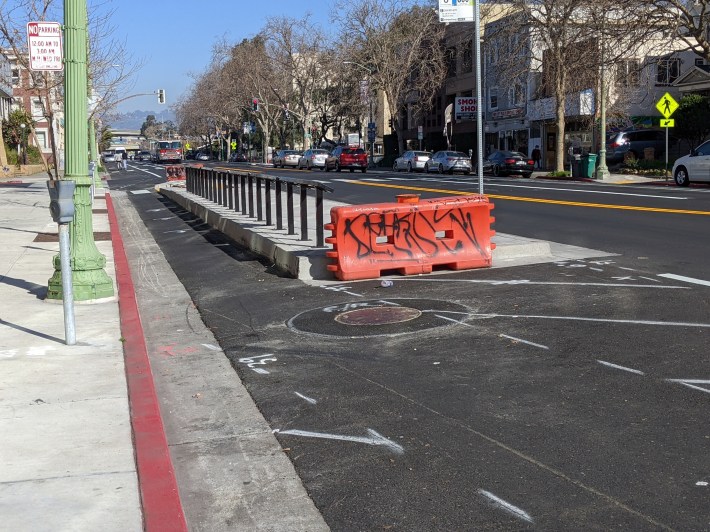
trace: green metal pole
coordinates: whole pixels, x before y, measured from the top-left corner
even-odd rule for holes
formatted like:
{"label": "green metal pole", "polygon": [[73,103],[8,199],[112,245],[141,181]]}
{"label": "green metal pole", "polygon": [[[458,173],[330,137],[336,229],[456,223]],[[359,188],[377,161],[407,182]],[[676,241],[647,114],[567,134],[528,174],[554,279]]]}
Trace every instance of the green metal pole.
{"label": "green metal pole", "polygon": [[601,57],[600,94],[600,143],[599,160],[596,175],[597,180],[609,179],[609,170],[606,163],[606,110],[608,94],[606,87],[606,75],[604,51],[604,42],[602,36],[601,51]]}
{"label": "green metal pole", "polygon": [[[105,273],[106,258],[97,250],[93,237],[92,205],[90,188],[93,181],[88,174],[88,162],[87,63],[87,11],[86,0],[64,0],[65,118],[66,127],[65,158],[65,179],[73,180],[76,185],[74,196],[75,211],[74,218],[69,227],[71,246],[70,260],[75,301],[94,301],[114,297],[113,280]],[[61,266],[58,254],[54,259],[55,275],[49,280],[48,299],[62,299]]]}

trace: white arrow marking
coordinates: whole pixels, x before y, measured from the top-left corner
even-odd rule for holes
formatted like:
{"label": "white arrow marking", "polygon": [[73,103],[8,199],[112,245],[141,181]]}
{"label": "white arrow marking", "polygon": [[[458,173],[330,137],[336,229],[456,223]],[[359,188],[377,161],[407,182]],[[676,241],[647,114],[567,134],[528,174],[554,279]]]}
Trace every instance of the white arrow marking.
{"label": "white arrow marking", "polygon": [[672,382],[676,382],[695,390],[702,391],[706,393],[710,393],[710,389],[705,388],[700,386],[695,386],[698,384],[710,385],[710,380],[686,379],[666,379],[667,381]]}
{"label": "white arrow marking", "polygon": [[478,493],[485,498],[495,506],[516,517],[530,523],[533,523],[533,519],[528,513],[498,497],[490,492],[483,490],[478,490]]}
{"label": "white arrow marking", "polygon": [[173,233],[184,233],[188,231],[184,230],[172,230],[170,231],[165,231],[164,234]]}
{"label": "white arrow marking", "polygon": [[341,435],[325,433],[321,433],[298,430],[287,430],[283,431],[276,429],[272,432],[281,434],[315,438],[328,439],[361,443],[376,446],[384,446],[396,454],[404,454],[404,448],[398,444],[386,438],[377,432],[371,429],[366,429],[370,437],[364,437]]}

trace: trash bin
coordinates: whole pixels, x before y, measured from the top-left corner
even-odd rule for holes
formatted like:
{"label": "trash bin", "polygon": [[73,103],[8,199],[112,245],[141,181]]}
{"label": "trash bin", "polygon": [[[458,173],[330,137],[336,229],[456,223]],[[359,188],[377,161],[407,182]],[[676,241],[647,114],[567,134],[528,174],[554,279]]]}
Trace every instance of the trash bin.
{"label": "trash bin", "polygon": [[581,156],[576,154],[572,156],[571,161],[572,177],[577,178],[582,177],[581,172]]}
{"label": "trash bin", "polygon": [[587,178],[594,178],[595,176],[596,165],[597,155],[592,153],[582,156],[580,163],[580,177]]}

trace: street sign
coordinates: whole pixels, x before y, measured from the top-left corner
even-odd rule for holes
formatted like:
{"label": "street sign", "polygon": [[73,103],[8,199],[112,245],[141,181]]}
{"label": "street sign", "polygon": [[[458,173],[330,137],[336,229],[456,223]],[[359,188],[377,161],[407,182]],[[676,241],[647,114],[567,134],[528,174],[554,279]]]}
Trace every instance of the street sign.
{"label": "street sign", "polygon": [[656,107],[659,112],[667,119],[676,111],[679,105],[675,99],[667,92],[666,92],[662,98],[657,102]]}
{"label": "street sign", "polygon": [[418,140],[423,140],[423,126],[419,125],[418,128],[418,132],[417,137],[418,135]]}
{"label": "street sign", "polygon": [[439,15],[439,21],[444,23],[453,22],[474,22],[474,0],[439,0],[439,7],[438,11]]}
{"label": "street sign", "polygon": [[230,145],[231,150],[236,150],[237,148],[237,142],[233,140]]}
{"label": "street sign", "polygon": [[191,146],[189,142],[185,144],[185,150],[190,150],[191,148]]}
{"label": "street sign", "polygon": [[663,128],[673,128],[675,125],[675,120],[673,119],[662,119],[660,122],[660,126]]}
{"label": "street sign", "polygon": [[376,134],[374,130],[369,130],[368,133],[368,141],[370,142],[374,142],[376,138]]}
{"label": "street sign", "polygon": [[62,34],[61,25],[57,22],[41,22],[27,22],[27,28],[28,44],[30,63],[30,70],[37,71],[59,71],[63,70]]}
{"label": "street sign", "polygon": [[477,111],[477,99],[473,97],[456,97],[455,100],[454,115],[456,121],[471,120],[475,120]]}

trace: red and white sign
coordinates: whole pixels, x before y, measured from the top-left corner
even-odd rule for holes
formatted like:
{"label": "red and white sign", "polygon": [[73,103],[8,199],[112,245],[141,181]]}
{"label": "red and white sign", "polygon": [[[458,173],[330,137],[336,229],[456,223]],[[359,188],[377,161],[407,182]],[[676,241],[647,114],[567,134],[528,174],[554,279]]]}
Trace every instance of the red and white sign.
{"label": "red and white sign", "polygon": [[473,97],[455,97],[455,121],[468,120],[475,120],[477,108],[477,99]]}
{"label": "red and white sign", "polygon": [[30,64],[30,70],[37,71],[63,71],[62,29],[60,24],[56,22],[41,22],[27,22],[28,45]]}

